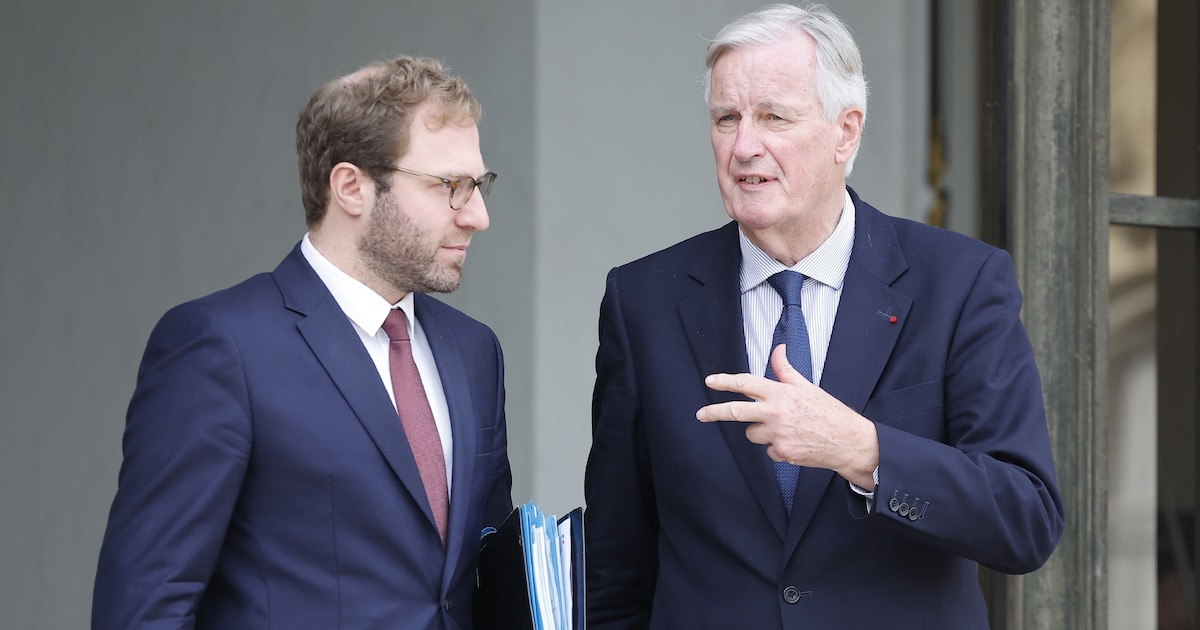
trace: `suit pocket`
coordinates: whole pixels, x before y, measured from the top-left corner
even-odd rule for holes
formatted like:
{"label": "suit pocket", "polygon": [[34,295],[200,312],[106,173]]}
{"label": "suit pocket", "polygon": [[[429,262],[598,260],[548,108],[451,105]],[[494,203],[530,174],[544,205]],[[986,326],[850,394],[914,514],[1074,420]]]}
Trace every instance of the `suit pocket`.
{"label": "suit pocket", "polygon": [[942,423],[943,390],[941,380],[936,380],[878,394],[870,399],[864,409],[863,415],[873,421],[900,427],[923,424],[924,418],[928,417],[937,421],[938,425]]}

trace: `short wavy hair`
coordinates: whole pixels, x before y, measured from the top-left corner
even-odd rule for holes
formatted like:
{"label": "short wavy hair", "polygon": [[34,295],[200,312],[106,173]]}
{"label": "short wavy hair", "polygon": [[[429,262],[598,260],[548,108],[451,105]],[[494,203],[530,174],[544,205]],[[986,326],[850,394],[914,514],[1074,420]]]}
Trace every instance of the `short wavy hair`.
{"label": "short wavy hair", "polygon": [[299,118],[296,127],[296,141],[302,197],[307,225],[312,228],[323,220],[329,200],[329,175],[334,165],[345,161],[359,166],[375,181],[381,193],[388,190],[386,176],[390,166],[408,151],[411,124],[415,113],[427,103],[435,105],[428,122],[438,126],[451,122],[462,125],[476,124],[482,115],[482,108],[463,79],[453,75],[439,60],[423,57],[401,56],[373,63],[351,74],[329,82],[315,91]]}
{"label": "short wavy hair", "polygon": [[[705,60],[706,68],[702,79],[706,104],[710,100],[712,69],[719,58],[729,50],[773,45],[799,32],[808,33],[816,42],[816,87],[826,121],[834,122],[843,111],[851,106],[860,108],[866,121],[868,89],[860,50],[848,26],[825,5],[807,3],[802,5],[782,4],[771,4],[743,16],[726,25],[709,44]],[[852,169],[857,148],[846,167],[847,176]]]}

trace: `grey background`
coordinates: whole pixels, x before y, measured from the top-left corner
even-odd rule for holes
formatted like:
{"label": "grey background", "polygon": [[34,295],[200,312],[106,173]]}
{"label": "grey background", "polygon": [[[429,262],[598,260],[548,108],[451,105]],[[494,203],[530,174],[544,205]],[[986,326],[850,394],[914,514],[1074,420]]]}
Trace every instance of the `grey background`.
{"label": "grey background", "polygon": [[[405,52],[440,57],[469,82],[487,112],[480,126],[485,160],[500,176],[489,203],[493,227],[474,241],[463,287],[447,300],[493,327],[505,348],[515,502],[533,499],[553,513],[582,504],[582,475],[588,447],[596,317],[607,269],[727,221],[714,181],[707,117],[699,82],[706,43],[729,19],[760,6],[758,0],[614,0],[607,2],[446,0],[393,2],[290,0],[182,2],[21,0],[5,4],[0,26],[0,343],[0,628],[58,629],[87,627],[96,558],[119,468],[123,417],[146,336],[169,306],[273,268],[304,232],[293,150],[293,128],[297,114],[317,85],[373,60]],[[928,63],[926,7],[900,0],[834,0],[831,4],[855,30],[863,48],[872,95],[864,143],[851,183],[867,200],[893,214],[924,220],[930,197],[925,185]],[[957,2],[948,10],[960,28],[948,28],[951,83],[951,229],[974,233],[972,12]]]}

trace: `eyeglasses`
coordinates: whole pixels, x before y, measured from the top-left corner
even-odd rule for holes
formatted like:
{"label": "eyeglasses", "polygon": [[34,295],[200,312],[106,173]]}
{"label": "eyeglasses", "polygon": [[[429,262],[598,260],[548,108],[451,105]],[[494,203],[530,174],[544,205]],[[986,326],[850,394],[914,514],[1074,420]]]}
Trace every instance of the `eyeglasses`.
{"label": "eyeglasses", "polygon": [[387,165],[390,170],[421,177],[436,179],[449,189],[449,204],[451,209],[458,210],[465,206],[477,186],[482,198],[486,199],[497,176],[495,172],[488,172],[479,179],[475,179],[469,176],[453,179],[415,171],[399,167]]}

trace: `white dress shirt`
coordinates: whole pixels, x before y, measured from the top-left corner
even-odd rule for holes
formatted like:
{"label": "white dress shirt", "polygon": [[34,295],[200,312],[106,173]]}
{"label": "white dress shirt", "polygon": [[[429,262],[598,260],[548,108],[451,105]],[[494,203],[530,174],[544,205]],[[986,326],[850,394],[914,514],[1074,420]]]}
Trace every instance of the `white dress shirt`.
{"label": "white dress shirt", "polygon": [[389,304],[376,292],[344,272],[323,256],[311,242],[309,235],[305,234],[301,243],[301,252],[352,323],[374,364],[381,380],[395,407],[395,401],[389,366],[390,339],[382,328],[383,323],[392,308],[402,308],[407,318],[413,356],[434,417],[441,441],[446,468],[447,490],[451,490],[453,475],[453,439],[447,403],[435,360],[414,308],[413,294],[409,293],[395,305]]}

